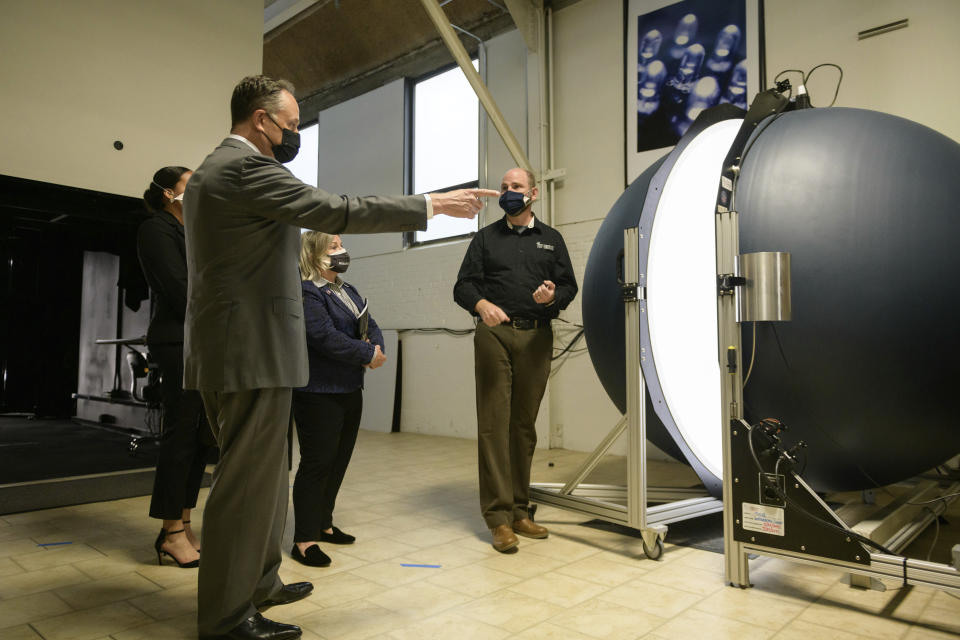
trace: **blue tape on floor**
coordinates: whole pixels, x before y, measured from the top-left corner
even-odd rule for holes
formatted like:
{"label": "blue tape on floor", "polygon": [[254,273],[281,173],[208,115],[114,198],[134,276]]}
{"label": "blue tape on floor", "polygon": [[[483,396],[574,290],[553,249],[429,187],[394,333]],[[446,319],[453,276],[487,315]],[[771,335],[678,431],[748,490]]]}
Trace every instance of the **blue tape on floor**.
{"label": "blue tape on floor", "polygon": [[72,544],[72,541],[68,541],[66,542],[62,542],[42,543],[38,543],[37,547],[38,546],[45,547],[52,546],[56,546],[67,545]]}
{"label": "blue tape on floor", "polygon": [[401,563],[402,567],[425,568],[441,568],[441,565],[421,564],[411,564]]}

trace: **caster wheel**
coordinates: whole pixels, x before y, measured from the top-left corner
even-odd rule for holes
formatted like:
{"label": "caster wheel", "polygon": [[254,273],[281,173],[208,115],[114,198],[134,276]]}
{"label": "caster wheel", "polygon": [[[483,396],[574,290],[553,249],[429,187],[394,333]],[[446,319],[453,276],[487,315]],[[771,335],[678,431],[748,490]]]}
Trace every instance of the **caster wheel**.
{"label": "caster wheel", "polygon": [[652,548],[648,547],[647,543],[642,541],[642,548],[646,556],[650,559],[655,560],[659,560],[662,556],[664,549],[664,543],[659,537]]}
{"label": "caster wheel", "polygon": [[534,520],[534,517],[536,513],[538,506],[537,504],[530,504],[527,509],[528,515],[531,520]]}

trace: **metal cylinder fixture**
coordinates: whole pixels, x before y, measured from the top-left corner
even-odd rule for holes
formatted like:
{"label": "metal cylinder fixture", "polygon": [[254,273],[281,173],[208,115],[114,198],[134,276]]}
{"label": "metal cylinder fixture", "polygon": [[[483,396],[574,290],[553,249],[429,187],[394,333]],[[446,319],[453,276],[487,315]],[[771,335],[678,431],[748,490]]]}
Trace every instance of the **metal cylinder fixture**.
{"label": "metal cylinder fixture", "polygon": [[746,281],[740,296],[740,321],[791,321],[792,308],[791,303],[790,252],[757,252],[739,255],[740,274]]}

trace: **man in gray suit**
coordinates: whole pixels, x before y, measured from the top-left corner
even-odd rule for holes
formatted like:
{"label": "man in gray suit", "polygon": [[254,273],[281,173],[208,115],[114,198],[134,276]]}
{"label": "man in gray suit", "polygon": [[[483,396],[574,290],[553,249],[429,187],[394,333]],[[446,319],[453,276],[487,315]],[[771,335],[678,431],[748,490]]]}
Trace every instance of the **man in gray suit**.
{"label": "man in gray suit", "polygon": [[356,198],[331,194],[302,183],[280,163],[292,160],[299,146],[299,109],[289,83],[260,76],[245,78],[235,88],[231,102],[232,132],[201,164],[188,184],[184,200],[189,292],[186,317],[184,388],[199,389],[221,453],[204,511],[198,593],[198,630],[201,638],[284,640],[302,635],[298,627],[267,620],[257,610],[302,599],[312,591],[311,583],[282,584],[277,574],[281,561],[280,543],[288,505],[287,434],[292,389],[308,382],[308,367],[298,262],[300,227],[336,234],[423,230],[433,213],[472,219],[480,209],[482,197],[498,197],[497,191],[475,189],[416,196]]}

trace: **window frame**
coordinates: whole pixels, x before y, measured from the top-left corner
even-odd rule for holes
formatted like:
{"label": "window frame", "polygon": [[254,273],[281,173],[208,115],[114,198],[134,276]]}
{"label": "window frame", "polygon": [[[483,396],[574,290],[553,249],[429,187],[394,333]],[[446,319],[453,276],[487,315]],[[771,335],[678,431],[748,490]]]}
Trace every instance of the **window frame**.
{"label": "window frame", "polygon": [[[403,168],[404,194],[414,195],[415,149],[415,92],[417,84],[460,67],[457,63],[451,63],[416,77],[408,77],[404,79],[404,123],[403,127],[404,145],[404,164]],[[485,156],[482,121],[486,116],[482,104],[478,104],[477,136],[478,140],[478,155],[477,178],[471,181],[435,189],[431,193],[442,193],[465,188],[478,188],[480,183],[480,175],[483,169],[481,161]],[[478,229],[467,233],[420,241],[416,240],[416,231],[403,232],[403,249],[429,246],[442,243],[472,238],[480,229],[480,220],[478,216],[477,221]],[[471,61],[478,64],[480,75],[484,75],[484,56],[479,54],[471,56]]]}
{"label": "window frame", "polygon": [[[319,114],[315,114],[313,118],[305,122],[300,122],[297,127],[298,135],[304,129],[313,126],[319,126]],[[317,153],[317,157],[318,169],[315,178],[317,185],[313,188],[320,188],[319,161],[319,155],[320,151],[318,144]]]}

